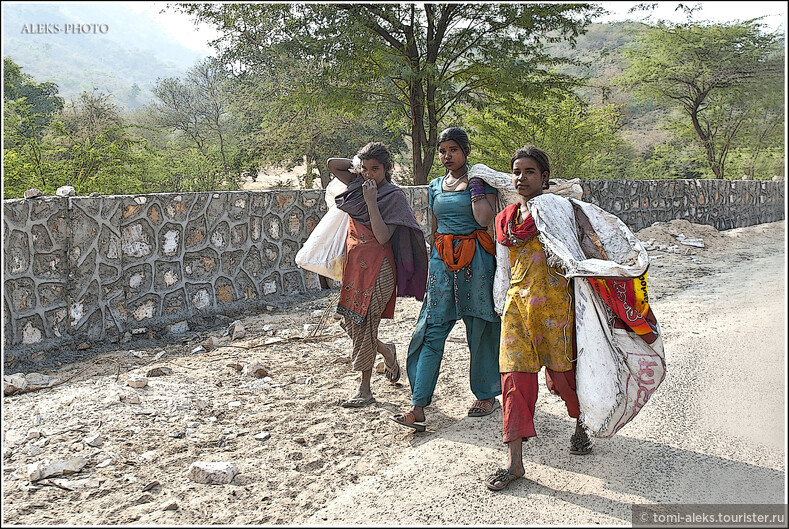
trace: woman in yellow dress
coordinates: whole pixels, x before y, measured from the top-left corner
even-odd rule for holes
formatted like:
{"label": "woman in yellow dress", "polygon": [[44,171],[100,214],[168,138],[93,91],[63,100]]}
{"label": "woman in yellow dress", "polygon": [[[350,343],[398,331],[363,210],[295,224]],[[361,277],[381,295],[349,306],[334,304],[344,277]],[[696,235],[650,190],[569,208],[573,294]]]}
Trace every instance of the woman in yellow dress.
{"label": "woman in yellow dress", "polygon": [[496,240],[509,248],[511,278],[502,315],[499,367],[502,383],[503,423],[503,441],[508,447],[508,463],[485,480],[490,490],[502,490],[513,481],[523,476],[522,443],[536,434],[533,418],[538,391],[537,373],[545,366],[549,390],[560,395],[566,405],[569,416],[576,419],[576,429],[571,438],[571,453],[581,455],[591,452],[591,441],[577,419],[581,415],[575,386],[573,330],[574,324],[572,295],[562,270],[548,265],[544,249],[537,236],[537,230],[526,203],[549,187],[550,164],[547,154],[537,147],[527,146],[515,152],[511,160],[513,184],[521,202],[507,207],[496,216]]}

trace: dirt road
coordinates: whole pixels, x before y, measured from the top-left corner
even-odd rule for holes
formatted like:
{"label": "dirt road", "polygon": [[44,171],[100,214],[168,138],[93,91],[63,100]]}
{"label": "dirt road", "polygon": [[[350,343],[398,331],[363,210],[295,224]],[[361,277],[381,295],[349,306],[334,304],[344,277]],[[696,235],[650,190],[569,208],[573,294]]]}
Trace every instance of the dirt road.
{"label": "dirt road", "polygon": [[[668,377],[636,419],[609,440],[597,440],[590,456],[571,456],[566,449],[573,425],[558,398],[541,389],[535,421],[539,436],[523,447],[527,476],[499,494],[484,489],[483,478],[505,461],[500,411],[482,419],[464,416],[473,398],[468,388],[468,354],[461,323],[451,333],[433,406],[427,409],[428,431],[420,434],[395,425],[387,416],[408,406],[410,394],[406,376],[395,386],[374,375],[375,404],[357,411],[337,406],[354,391],[358,377],[347,368],[350,341],[332,319],[320,339],[304,339],[331,303],[331,292],[288,309],[278,308],[242,319],[248,337],[232,342],[217,329],[165,343],[131,343],[95,358],[43,373],[67,382],[45,390],[3,397],[3,525],[107,524],[184,525],[218,524],[359,525],[630,525],[633,503],[786,503],[786,263],[784,222],[719,232],[709,227],[675,221],[639,231],[641,240],[654,240],[649,275],[650,300],[664,335]],[[399,300],[394,320],[382,323],[381,339],[395,342],[402,358],[420,305],[413,300]],[[228,485],[203,485],[189,478],[188,469],[195,461],[232,462],[239,471]],[[30,481],[29,465],[41,461],[61,461],[82,457],[86,465],[75,474]],[[153,367],[169,367],[171,374],[150,378],[139,390],[126,385],[133,375],[144,375]],[[207,336],[219,337],[220,347],[204,353],[189,353]],[[256,360],[267,367],[269,379],[248,376],[243,368]],[[705,241],[703,250],[677,245],[676,234]],[[676,244],[680,254],[665,250]]]}

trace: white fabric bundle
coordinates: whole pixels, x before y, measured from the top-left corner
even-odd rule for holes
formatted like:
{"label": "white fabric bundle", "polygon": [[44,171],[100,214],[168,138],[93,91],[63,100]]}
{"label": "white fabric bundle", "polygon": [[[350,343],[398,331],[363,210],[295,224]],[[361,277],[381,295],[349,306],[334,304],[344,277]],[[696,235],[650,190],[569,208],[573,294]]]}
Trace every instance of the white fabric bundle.
{"label": "white fabric bundle", "polygon": [[[575,327],[578,349],[576,381],[582,424],[595,437],[610,437],[635,416],[665,377],[664,347],[658,326],[655,332],[659,337],[650,345],[633,331],[612,328],[612,311],[584,277],[600,277],[628,279],[640,277],[646,272],[649,260],[644,246],[619,218],[592,204],[551,194],[544,194],[531,199],[527,204],[539,232],[538,237],[545,249],[549,264],[563,268],[568,280],[574,278],[575,308]],[[572,205],[579,207],[587,217],[610,260],[587,259],[578,241],[578,230]],[[494,283],[494,303],[497,311],[501,314],[509,285],[510,275],[509,248],[497,243],[497,268]]]}
{"label": "white fabric bundle", "polygon": [[349,215],[336,207],[335,197],[347,189],[346,185],[335,177],[327,186],[325,196],[328,209],[326,213],[315,227],[302,247],[295,256],[295,262],[300,267],[337,281],[342,281],[344,262],[345,244],[348,232],[349,220]]}

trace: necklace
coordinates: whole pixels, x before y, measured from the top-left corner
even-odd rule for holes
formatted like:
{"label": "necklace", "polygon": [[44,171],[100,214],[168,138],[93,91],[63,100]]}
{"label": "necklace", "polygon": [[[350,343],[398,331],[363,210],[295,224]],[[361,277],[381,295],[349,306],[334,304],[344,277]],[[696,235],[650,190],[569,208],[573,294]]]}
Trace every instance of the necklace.
{"label": "necklace", "polygon": [[465,170],[467,171],[462,175],[461,176],[456,178],[452,184],[448,183],[447,178],[452,175],[451,174],[447,174],[444,179],[444,183],[445,187],[449,190],[456,188],[460,181],[467,176],[469,170]]}

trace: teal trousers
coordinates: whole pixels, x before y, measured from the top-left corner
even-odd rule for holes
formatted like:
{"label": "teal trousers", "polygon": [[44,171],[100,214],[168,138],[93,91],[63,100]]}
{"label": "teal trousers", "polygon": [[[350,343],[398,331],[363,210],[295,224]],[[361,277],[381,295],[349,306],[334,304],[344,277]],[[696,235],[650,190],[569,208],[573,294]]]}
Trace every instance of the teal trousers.
{"label": "teal trousers", "polygon": [[[447,337],[456,323],[454,320],[439,324],[428,324],[424,309],[420,314],[416,329],[410,343],[406,366],[408,377],[412,392],[412,406],[425,407],[431,403],[437,382]],[[470,389],[477,399],[482,400],[501,395],[501,380],[498,363],[500,334],[500,321],[490,322],[483,319],[464,315],[463,319],[466,329],[466,336],[470,351]]]}

